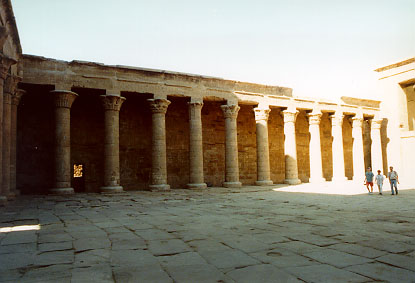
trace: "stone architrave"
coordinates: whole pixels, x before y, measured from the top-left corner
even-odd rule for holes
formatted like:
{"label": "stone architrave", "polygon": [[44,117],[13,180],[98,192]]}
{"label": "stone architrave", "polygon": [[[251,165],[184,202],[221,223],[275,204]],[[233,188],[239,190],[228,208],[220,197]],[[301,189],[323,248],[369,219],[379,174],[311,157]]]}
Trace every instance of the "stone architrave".
{"label": "stone architrave", "polygon": [[225,139],[225,181],[223,184],[224,187],[233,188],[240,187],[243,185],[239,180],[239,170],[238,153],[237,130],[237,117],[240,107],[237,105],[222,105],[221,107],[225,120],[225,132],[226,130]]}
{"label": "stone architrave", "polygon": [[257,154],[257,180],[254,184],[262,186],[267,185],[272,185],[273,183],[270,177],[270,170],[269,149],[268,126],[268,120],[271,109],[254,108],[256,127]]}
{"label": "stone architrave", "polygon": [[309,183],[320,183],[326,181],[323,176],[322,157],[321,145],[320,128],[321,117],[322,115],[321,111],[314,111],[308,114],[309,120],[310,144],[309,143],[310,161],[310,176]]}
{"label": "stone architrave", "polygon": [[353,181],[361,181],[364,177],[365,170],[364,161],[363,138],[363,115],[357,115],[352,118],[352,126],[353,148]]}
{"label": "stone architrave", "polygon": [[12,135],[11,121],[12,95],[14,94],[19,78],[15,76],[8,76],[4,88],[4,92],[3,99],[4,97],[3,106],[3,128],[2,161],[2,168],[3,172],[2,177],[3,191],[3,195],[10,199],[16,197],[15,192],[11,190],[10,181],[11,183],[11,143]]}
{"label": "stone architrave", "polygon": [[202,125],[201,114],[201,110],[203,106],[203,102],[202,101],[198,102],[189,102],[189,124],[190,128],[189,153],[189,163],[190,169],[189,184],[187,184],[187,187],[193,189],[203,189],[207,187],[206,183],[204,182],[203,153]]}
{"label": "stone architrave", "polygon": [[122,192],[123,188],[120,184],[120,169],[119,146],[119,113],[122,105],[126,99],[118,95],[108,94],[101,96],[101,99],[105,113],[104,120],[105,137],[104,150],[104,183],[100,190],[103,193],[113,193]]}
{"label": "stone architrave", "polygon": [[285,138],[284,142],[285,158],[285,178],[284,183],[292,185],[300,184],[301,180],[298,177],[297,151],[296,144],[296,137],[295,124],[296,118],[299,112],[300,111],[290,109],[282,111],[284,119],[284,130]]}
{"label": "stone architrave", "polygon": [[71,181],[72,177],[71,161],[70,124],[70,109],[74,101],[79,95],[69,90],[55,90],[50,92],[53,95],[55,108],[55,172],[54,187],[49,191],[54,194],[71,194],[75,192],[71,185]]}
{"label": "stone architrave", "polygon": [[166,149],[166,141],[165,116],[167,112],[168,107],[171,102],[166,99],[148,99],[152,113],[152,165],[151,178],[149,188],[153,191],[159,191],[170,190],[170,187],[167,183],[167,172]]}
{"label": "stone architrave", "polygon": [[375,117],[375,118],[370,121],[371,127],[371,138],[372,142],[371,147],[371,159],[372,169],[375,175],[376,173],[377,175],[377,170],[381,170],[383,175],[386,172],[383,172],[383,160],[382,156],[381,137],[381,128],[383,120]]}
{"label": "stone architrave", "polygon": [[343,134],[342,129],[344,114],[336,112],[334,115],[330,116],[332,124],[332,134],[333,140],[332,144],[333,166],[333,176],[332,181],[344,181],[348,179],[345,176],[344,152],[343,143]]}
{"label": "stone architrave", "polygon": [[[6,78],[11,65],[15,64],[17,61],[9,57],[0,54],[0,149],[4,148],[3,147],[3,109],[4,87]],[[3,192],[3,161],[2,163],[3,157],[3,150],[0,150],[0,203],[4,203],[7,199],[8,192]]]}
{"label": "stone architrave", "polygon": [[12,96],[11,103],[11,148],[10,171],[10,190],[17,195],[21,193],[17,190],[16,181],[17,158],[17,111],[19,103],[21,98],[26,92],[22,89],[18,89]]}

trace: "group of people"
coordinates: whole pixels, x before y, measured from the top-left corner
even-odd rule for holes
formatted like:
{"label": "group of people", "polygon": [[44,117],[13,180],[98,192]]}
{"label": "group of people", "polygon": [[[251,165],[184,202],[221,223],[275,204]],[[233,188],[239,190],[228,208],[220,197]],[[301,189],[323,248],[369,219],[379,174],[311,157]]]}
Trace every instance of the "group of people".
{"label": "group of people", "polygon": [[[381,174],[381,170],[377,170],[378,175],[377,173],[376,177],[372,171],[371,167],[368,167],[366,172],[365,175],[365,184],[367,188],[369,194],[373,194],[373,180],[374,178],[379,190],[379,194],[382,195],[382,191],[383,183],[385,179],[384,175]],[[394,171],[392,165],[391,167],[387,177],[389,181],[391,188],[392,195],[398,195],[398,191],[397,184],[399,184],[398,175],[396,171],[395,170]]]}

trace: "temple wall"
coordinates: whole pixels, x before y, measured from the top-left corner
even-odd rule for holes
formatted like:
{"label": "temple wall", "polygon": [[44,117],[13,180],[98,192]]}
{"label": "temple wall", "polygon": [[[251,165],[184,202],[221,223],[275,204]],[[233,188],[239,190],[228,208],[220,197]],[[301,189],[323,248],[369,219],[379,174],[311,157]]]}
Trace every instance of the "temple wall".
{"label": "temple wall", "polygon": [[295,127],[296,125],[296,141],[297,155],[298,173],[299,179],[303,182],[308,182],[310,175],[310,165],[309,150],[310,138],[309,127],[305,111],[300,111],[297,117]]}
{"label": "temple wall", "polygon": [[324,113],[321,118],[320,127],[321,147],[322,155],[323,177],[328,181],[332,180],[333,174],[333,164],[332,143],[331,122],[328,113]]}
{"label": "temple wall", "polygon": [[245,185],[254,185],[254,183],[257,179],[257,163],[256,140],[256,126],[255,117],[252,105],[239,105],[240,107],[237,120],[238,140],[238,154],[239,168],[240,182]]}
{"label": "temple wall", "polygon": [[353,177],[353,147],[352,128],[352,124],[349,118],[345,116],[343,123],[342,134],[343,132],[343,143],[344,153],[345,171],[345,175],[350,181]]}
{"label": "temple wall", "polygon": [[285,168],[284,145],[284,124],[280,109],[278,108],[273,108],[270,112],[268,123],[269,141],[270,162],[271,176],[271,180],[275,183],[283,183],[285,178]]}

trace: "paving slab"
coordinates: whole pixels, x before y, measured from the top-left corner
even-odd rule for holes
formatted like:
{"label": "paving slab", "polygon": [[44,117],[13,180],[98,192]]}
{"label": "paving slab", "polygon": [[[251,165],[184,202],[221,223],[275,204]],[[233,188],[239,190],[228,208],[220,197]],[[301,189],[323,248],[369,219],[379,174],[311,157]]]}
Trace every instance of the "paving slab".
{"label": "paving slab", "polygon": [[35,252],[37,248],[37,244],[35,243],[23,243],[21,244],[1,245],[0,246],[0,254],[15,253]]}
{"label": "paving slab", "polygon": [[77,267],[72,269],[71,282],[94,283],[100,282],[105,283],[114,283],[112,272],[112,267],[108,264],[98,264],[100,265],[95,265],[84,267]]}
{"label": "paving slab", "polygon": [[353,255],[338,251],[329,249],[314,251],[303,254],[303,256],[313,259],[322,263],[330,264],[331,265],[342,268],[348,266],[371,262],[374,260],[363,257]]}
{"label": "paving slab", "polygon": [[224,269],[235,268],[245,267],[246,266],[259,264],[260,262],[256,259],[241,251],[237,250],[232,250],[228,251],[205,251],[198,253],[211,264],[218,268]]}
{"label": "paving slab", "polygon": [[370,278],[361,275],[342,269],[337,268],[330,265],[322,264],[320,265],[316,265],[297,267],[291,267],[285,268],[285,271],[302,280],[306,282],[366,282],[371,281]]}
{"label": "paving slab", "polygon": [[165,255],[169,255],[187,252],[191,250],[189,246],[181,240],[177,239],[170,239],[168,240],[156,240],[148,241],[148,250],[154,255],[158,256]]}
{"label": "paving slab", "polygon": [[73,246],[76,252],[94,249],[102,249],[109,248],[111,247],[111,243],[107,237],[101,237],[103,236],[95,237],[95,234],[91,237],[80,239],[79,239],[73,242]]}
{"label": "paving slab", "polygon": [[110,262],[110,258],[111,252],[109,249],[96,249],[94,250],[90,250],[79,252],[80,253],[75,253],[75,259],[74,266],[77,267],[81,267],[90,266],[108,263]]}
{"label": "paving slab", "polygon": [[381,263],[366,263],[366,264],[351,266],[345,269],[365,276],[374,280],[396,282],[414,282],[415,278],[415,272],[400,268],[395,267]]}
{"label": "paving slab", "polygon": [[111,251],[111,265],[118,267],[129,267],[133,266],[137,267],[151,265],[158,264],[158,260],[149,251],[145,250],[119,250],[115,251]]}
{"label": "paving slab", "polygon": [[168,266],[166,269],[171,278],[176,282],[181,283],[185,283],[204,282],[208,283],[213,282],[211,283],[224,282],[232,282],[227,279],[227,276],[216,268],[210,265],[187,265],[185,266]]}
{"label": "paving slab", "polygon": [[142,267],[130,266],[132,267],[117,267],[113,268],[114,277],[117,283],[118,282],[128,283],[143,282],[171,283],[173,282],[172,278],[157,264],[149,265]]}
{"label": "paving slab", "polygon": [[257,282],[266,283],[285,282],[289,283],[290,282],[304,282],[299,280],[294,276],[272,265],[266,264],[260,264],[262,265],[248,266],[250,267],[241,268],[231,271],[225,274],[234,280],[239,283],[248,283]]}
{"label": "paving slab", "polygon": [[329,248],[355,255],[361,256],[369,258],[376,258],[386,254],[388,253],[385,251],[378,250],[373,248],[360,245],[356,244],[342,243],[338,244],[332,245]]}
{"label": "paving slab", "polygon": [[72,250],[67,250],[63,251],[57,251],[43,252],[35,256],[35,264],[39,266],[43,266],[61,264],[70,264],[74,262],[74,251]]}
{"label": "paving slab", "polygon": [[[389,254],[381,257],[376,258],[377,261],[391,265],[410,270],[415,272],[415,258],[407,256],[395,254]],[[415,282],[415,277],[414,280]]]}

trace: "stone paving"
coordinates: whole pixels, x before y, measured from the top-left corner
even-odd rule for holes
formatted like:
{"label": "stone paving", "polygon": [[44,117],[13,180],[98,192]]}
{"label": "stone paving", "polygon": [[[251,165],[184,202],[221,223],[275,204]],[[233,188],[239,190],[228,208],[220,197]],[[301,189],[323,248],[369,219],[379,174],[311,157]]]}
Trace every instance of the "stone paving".
{"label": "stone paving", "polygon": [[265,187],[244,187],[240,189],[210,188],[204,191],[176,190],[169,192],[129,192],[116,195],[82,194],[67,196],[23,196],[0,209],[0,282],[375,282],[415,282],[415,190],[401,190],[399,196],[392,196],[386,189],[383,196],[377,194],[339,195],[315,193],[287,192],[283,185]]}

